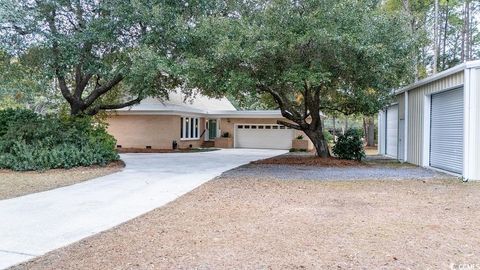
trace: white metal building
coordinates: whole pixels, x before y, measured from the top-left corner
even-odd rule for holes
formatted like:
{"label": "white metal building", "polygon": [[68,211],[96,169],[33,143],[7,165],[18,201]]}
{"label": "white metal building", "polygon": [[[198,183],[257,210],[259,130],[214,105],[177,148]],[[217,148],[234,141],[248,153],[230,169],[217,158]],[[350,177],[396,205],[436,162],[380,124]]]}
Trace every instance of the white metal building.
{"label": "white metal building", "polygon": [[456,66],[396,91],[396,101],[384,110],[379,113],[379,153],[424,167],[428,167],[460,175],[469,180],[480,180],[480,61],[473,61]]}

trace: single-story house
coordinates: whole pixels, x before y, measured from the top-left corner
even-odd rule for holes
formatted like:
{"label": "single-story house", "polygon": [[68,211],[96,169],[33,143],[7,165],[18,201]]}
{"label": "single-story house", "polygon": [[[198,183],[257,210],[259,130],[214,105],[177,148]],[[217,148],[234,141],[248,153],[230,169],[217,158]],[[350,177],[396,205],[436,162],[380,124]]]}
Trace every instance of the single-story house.
{"label": "single-story house", "polygon": [[461,176],[467,180],[480,180],[480,61],[471,61],[454,67],[395,91],[395,102],[379,113],[379,126],[378,130],[379,146],[379,153],[407,162],[421,166],[440,170]]}
{"label": "single-story house", "polygon": [[170,93],[168,100],[163,101],[153,98],[144,99],[139,105],[107,112],[108,131],[117,139],[117,147],[130,148],[173,149],[175,144],[178,148],[216,147],[221,148],[255,148],[278,149],[303,148],[309,150],[313,150],[313,144],[308,140],[294,140],[297,136],[302,135],[307,138],[302,132],[277,124],[277,120],[284,119],[279,110],[248,110],[244,111],[236,110],[229,100],[225,98],[216,99],[203,96],[197,93],[193,98],[186,100],[184,94],[179,91]]}

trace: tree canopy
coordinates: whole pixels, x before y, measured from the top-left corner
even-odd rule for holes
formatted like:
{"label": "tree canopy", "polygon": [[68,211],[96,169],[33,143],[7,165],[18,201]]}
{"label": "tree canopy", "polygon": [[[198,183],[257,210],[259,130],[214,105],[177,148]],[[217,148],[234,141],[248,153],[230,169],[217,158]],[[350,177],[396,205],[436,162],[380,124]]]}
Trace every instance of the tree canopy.
{"label": "tree canopy", "polygon": [[414,53],[415,61],[415,71],[414,75],[416,80],[426,77],[434,73],[450,68],[463,62],[478,59],[480,55],[480,1],[468,0],[386,0],[383,6],[383,10],[387,12],[403,12],[408,20],[411,31],[420,41],[417,45]]}
{"label": "tree canopy", "polygon": [[[11,55],[16,57],[15,61],[20,61],[42,77],[50,80],[41,87],[58,89],[69,104],[73,115],[84,114],[96,114],[99,110],[119,108],[135,104],[147,96],[165,97],[168,90],[174,87],[179,82],[175,77],[175,54],[176,46],[174,29],[176,25],[178,10],[183,8],[183,3],[174,1],[125,1],[117,0],[107,1],[73,0],[51,1],[20,1],[4,0],[0,7],[0,33],[2,47]],[[26,92],[32,89],[26,85],[12,89],[21,92]],[[37,62],[23,55],[30,54],[35,49]]]}
{"label": "tree canopy", "polygon": [[203,90],[206,94],[219,96],[227,94],[242,96],[246,94],[267,93],[274,99],[281,111],[283,116],[291,121],[281,123],[293,128],[303,130],[317,146],[317,152],[325,152],[320,145],[323,139],[321,113],[338,112],[349,114],[359,113],[374,114],[389,100],[392,88],[408,81],[408,76],[412,73],[411,46],[413,39],[400,14],[380,12],[375,1],[359,1],[335,0],[315,1],[311,0],[299,1],[274,0],[251,6],[244,12],[237,8],[224,15],[203,17],[192,30],[191,41],[185,62],[185,66],[189,85]]}

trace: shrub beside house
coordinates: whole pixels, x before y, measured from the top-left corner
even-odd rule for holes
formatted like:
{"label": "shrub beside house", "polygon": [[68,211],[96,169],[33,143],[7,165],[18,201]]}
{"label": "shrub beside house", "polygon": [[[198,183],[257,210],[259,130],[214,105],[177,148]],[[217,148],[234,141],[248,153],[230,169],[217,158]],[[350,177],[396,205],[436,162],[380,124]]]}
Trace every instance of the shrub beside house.
{"label": "shrub beside house", "polygon": [[120,158],[115,149],[116,142],[113,136],[109,135],[104,124],[96,122],[90,117],[63,118],[56,116],[42,116],[28,110],[17,110],[10,109],[0,111],[0,169],[11,169],[20,171],[33,170],[44,170],[58,168],[70,168],[80,166],[103,165]]}

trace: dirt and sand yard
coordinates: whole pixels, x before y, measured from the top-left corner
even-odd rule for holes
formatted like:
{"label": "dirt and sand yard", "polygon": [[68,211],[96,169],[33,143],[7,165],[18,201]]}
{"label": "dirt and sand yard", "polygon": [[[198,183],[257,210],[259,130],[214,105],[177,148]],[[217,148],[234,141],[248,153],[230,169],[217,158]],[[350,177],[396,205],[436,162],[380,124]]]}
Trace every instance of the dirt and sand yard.
{"label": "dirt and sand yard", "polygon": [[59,169],[49,170],[42,172],[29,171],[25,172],[17,172],[10,170],[0,170],[0,200],[12,198],[32,193],[44,191],[70,185],[91,179],[106,175],[120,171],[124,167],[124,163],[121,161],[117,161],[105,166],[80,167],[69,169]]}
{"label": "dirt and sand yard", "polygon": [[[380,269],[449,269],[466,265],[480,265],[480,183],[464,183],[449,176],[426,170],[420,174],[418,168],[410,166],[381,166],[392,171],[387,175],[384,170],[377,172],[386,177],[382,179],[373,173],[364,180],[342,181],[333,180],[332,171],[328,172],[329,181],[322,180],[320,171],[326,169],[312,166],[290,166],[297,171],[280,177],[274,172],[287,166],[271,164],[251,164],[231,171],[216,179],[205,184],[167,205],[119,226],[18,266],[13,269]],[[338,170],[370,170],[376,166],[332,168]],[[304,180],[303,176],[314,174],[317,180]],[[403,181],[393,177],[396,171],[402,176]]]}

